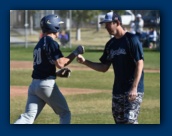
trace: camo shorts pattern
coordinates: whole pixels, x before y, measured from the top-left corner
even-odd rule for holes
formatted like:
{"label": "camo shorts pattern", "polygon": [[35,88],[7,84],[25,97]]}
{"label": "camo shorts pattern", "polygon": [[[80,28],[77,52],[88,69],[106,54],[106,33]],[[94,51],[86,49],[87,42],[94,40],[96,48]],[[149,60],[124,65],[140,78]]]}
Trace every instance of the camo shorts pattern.
{"label": "camo shorts pattern", "polygon": [[116,124],[138,124],[138,115],[140,110],[140,106],[142,102],[142,99],[144,95],[144,93],[138,93],[138,95],[135,100],[131,102],[132,101],[128,101],[128,93],[124,94],[126,95],[113,95],[112,102],[112,111],[113,117],[115,121]]}

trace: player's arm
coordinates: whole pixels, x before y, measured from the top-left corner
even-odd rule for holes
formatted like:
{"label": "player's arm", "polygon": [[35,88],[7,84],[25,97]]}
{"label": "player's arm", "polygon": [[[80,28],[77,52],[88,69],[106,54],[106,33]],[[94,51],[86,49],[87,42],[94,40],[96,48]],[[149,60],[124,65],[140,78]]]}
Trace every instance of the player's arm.
{"label": "player's arm", "polygon": [[56,67],[60,69],[70,64],[74,59],[74,58],[80,54],[83,54],[84,52],[84,47],[80,45],[81,46],[79,46],[70,54],[66,57],[62,57],[58,59],[55,61]]}
{"label": "player's arm", "polygon": [[135,100],[136,96],[137,96],[137,92],[138,84],[140,80],[144,65],[144,63],[143,59],[140,60],[136,62],[136,67],[134,76],[134,80],[130,91],[129,94],[129,100],[132,100],[130,101]]}
{"label": "player's arm", "polygon": [[85,65],[97,71],[101,72],[105,72],[109,69],[110,65],[111,64],[106,64],[94,62],[87,60],[81,55],[78,55],[77,57],[77,61],[80,63]]}
{"label": "player's arm", "polygon": [[133,88],[137,88],[138,86],[138,84],[140,80],[143,69],[144,65],[144,61],[142,59],[136,62],[136,67],[135,71],[134,80],[132,87]]}

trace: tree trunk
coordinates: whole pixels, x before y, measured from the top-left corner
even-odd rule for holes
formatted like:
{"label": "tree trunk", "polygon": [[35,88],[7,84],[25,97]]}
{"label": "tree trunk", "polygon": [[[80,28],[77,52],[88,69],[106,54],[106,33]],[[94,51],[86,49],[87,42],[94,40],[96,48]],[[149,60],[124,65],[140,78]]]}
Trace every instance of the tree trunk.
{"label": "tree trunk", "polygon": [[30,35],[34,34],[33,33],[33,16],[31,14],[30,19]]}
{"label": "tree trunk", "polygon": [[101,27],[100,23],[99,25],[100,19],[100,18],[101,17],[97,16],[97,31],[98,33]]}
{"label": "tree trunk", "polygon": [[80,28],[77,27],[76,34],[76,40],[79,41],[81,40],[81,32]]}

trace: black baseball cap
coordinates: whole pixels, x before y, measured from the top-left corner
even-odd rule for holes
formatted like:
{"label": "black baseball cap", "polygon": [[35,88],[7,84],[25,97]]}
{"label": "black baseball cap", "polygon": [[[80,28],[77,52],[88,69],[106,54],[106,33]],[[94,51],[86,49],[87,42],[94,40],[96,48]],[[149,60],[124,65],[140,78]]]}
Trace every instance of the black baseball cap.
{"label": "black baseball cap", "polygon": [[112,11],[107,13],[106,14],[104,20],[99,23],[102,24],[107,22],[111,22],[119,20],[122,25],[122,21],[120,16],[116,13]]}

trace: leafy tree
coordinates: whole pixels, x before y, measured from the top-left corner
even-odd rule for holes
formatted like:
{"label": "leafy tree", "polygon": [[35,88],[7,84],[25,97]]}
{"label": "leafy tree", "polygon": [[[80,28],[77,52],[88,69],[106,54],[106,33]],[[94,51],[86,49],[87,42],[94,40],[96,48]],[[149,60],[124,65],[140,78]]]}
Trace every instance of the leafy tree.
{"label": "leafy tree", "polygon": [[73,19],[76,23],[76,40],[80,40],[80,31],[81,25],[84,21],[84,24],[86,22],[87,24],[90,20],[91,21],[92,18],[98,15],[100,11],[96,10],[73,10],[72,13],[72,17]]}
{"label": "leafy tree", "polygon": [[[81,40],[81,28],[80,30],[82,23],[87,23],[91,21],[91,19],[95,18],[94,17],[99,15],[100,14],[104,14],[111,11],[112,10],[72,10],[72,20],[75,22],[76,26],[76,40]],[[59,14],[62,18],[63,17],[69,16],[69,10],[59,10]],[[124,12],[124,10],[114,10],[115,12],[120,13],[120,14]]]}
{"label": "leafy tree", "polygon": [[[96,16],[101,12],[98,10],[72,10],[72,19],[76,24],[76,40],[80,40],[81,30],[80,32],[81,24],[83,23],[87,23],[92,19],[94,19],[92,18]],[[64,16],[68,14],[66,13],[69,11],[66,11],[62,10],[64,11],[59,11],[60,16]]]}

